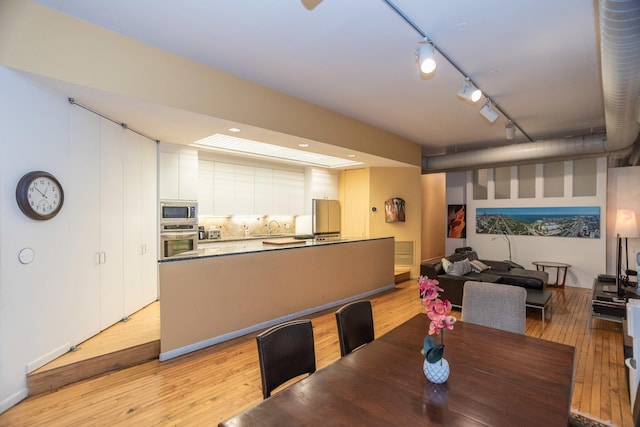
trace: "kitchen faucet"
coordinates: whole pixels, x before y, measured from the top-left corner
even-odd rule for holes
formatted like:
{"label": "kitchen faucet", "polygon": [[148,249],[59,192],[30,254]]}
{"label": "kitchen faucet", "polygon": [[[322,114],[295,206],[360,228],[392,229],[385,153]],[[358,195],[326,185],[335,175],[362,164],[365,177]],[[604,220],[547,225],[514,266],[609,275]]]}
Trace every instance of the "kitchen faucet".
{"label": "kitchen faucet", "polygon": [[279,230],[280,226],[279,222],[275,220],[271,220],[268,225],[268,235],[271,235],[271,224],[274,223],[277,225],[277,226]]}

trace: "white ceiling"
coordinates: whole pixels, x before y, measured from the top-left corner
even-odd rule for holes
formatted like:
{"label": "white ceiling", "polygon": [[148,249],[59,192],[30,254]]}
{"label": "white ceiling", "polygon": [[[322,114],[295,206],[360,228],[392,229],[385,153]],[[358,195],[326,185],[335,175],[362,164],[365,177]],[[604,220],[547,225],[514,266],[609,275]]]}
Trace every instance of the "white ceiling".
{"label": "white ceiling", "polygon": [[[382,0],[322,0],[316,8],[307,11],[300,0],[36,0],[42,4],[173,53],[225,71],[400,135],[423,146],[423,153],[430,155],[506,144],[504,127],[507,122],[502,115],[492,126],[478,114],[483,102],[471,107],[455,96],[465,78],[439,54],[436,74],[428,79],[420,77],[413,54],[422,37]],[[600,70],[597,1],[577,0],[448,0],[394,0],[395,4],[448,56],[535,141],[604,131],[604,114]],[[87,92],[83,101],[96,108],[107,107],[110,114],[125,114],[117,118],[162,141],[182,142],[200,121],[210,125],[215,118],[192,117],[184,112],[176,112],[169,124],[162,114],[168,111],[162,106],[141,105],[134,100]],[[514,142],[527,142],[526,138],[518,131]],[[126,116],[137,109],[135,117]]]}

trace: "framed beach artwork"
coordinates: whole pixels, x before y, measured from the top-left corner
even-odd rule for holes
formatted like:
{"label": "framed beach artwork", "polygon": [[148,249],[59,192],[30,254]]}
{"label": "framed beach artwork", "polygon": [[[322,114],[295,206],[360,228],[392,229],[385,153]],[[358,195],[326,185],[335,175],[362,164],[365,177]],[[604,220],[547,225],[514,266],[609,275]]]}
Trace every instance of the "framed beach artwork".
{"label": "framed beach artwork", "polygon": [[481,234],[495,234],[584,238],[600,238],[600,207],[596,206],[586,207],[533,207],[511,208],[476,208],[476,233]]}

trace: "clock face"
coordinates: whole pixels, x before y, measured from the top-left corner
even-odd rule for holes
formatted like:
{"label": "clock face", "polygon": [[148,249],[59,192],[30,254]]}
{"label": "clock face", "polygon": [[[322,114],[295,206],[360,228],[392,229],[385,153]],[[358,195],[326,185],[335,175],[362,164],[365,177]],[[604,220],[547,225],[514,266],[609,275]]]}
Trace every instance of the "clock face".
{"label": "clock face", "polygon": [[20,208],[24,214],[31,218],[39,220],[44,220],[53,218],[59,211],[62,206],[64,199],[64,195],[61,185],[55,177],[47,172],[38,171],[28,173],[22,177],[16,189],[16,199]]}

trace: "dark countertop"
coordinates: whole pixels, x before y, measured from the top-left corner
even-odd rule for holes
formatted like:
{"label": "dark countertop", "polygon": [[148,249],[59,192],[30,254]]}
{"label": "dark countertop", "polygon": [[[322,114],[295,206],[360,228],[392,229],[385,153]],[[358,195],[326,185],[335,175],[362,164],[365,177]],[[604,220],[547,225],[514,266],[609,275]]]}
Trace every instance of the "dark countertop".
{"label": "dark countertop", "polygon": [[280,250],[286,250],[310,247],[333,244],[339,244],[371,240],[386,239],[393,239],[393,237],[367,238],[334,238],[325,240],[307,239],[301,239],[294,243],[281,245],[273,244],[263,244],[264,240],[286,239],[291,241],[292,235],[273,236],[246,238],[227,240],[199,240],[199,246],[206,242],[206,247],[200,247],[193,251],[187,251],[175,256],[159,260],[160,263],[190,260],[220,256],[235,255],[240,254]]}

